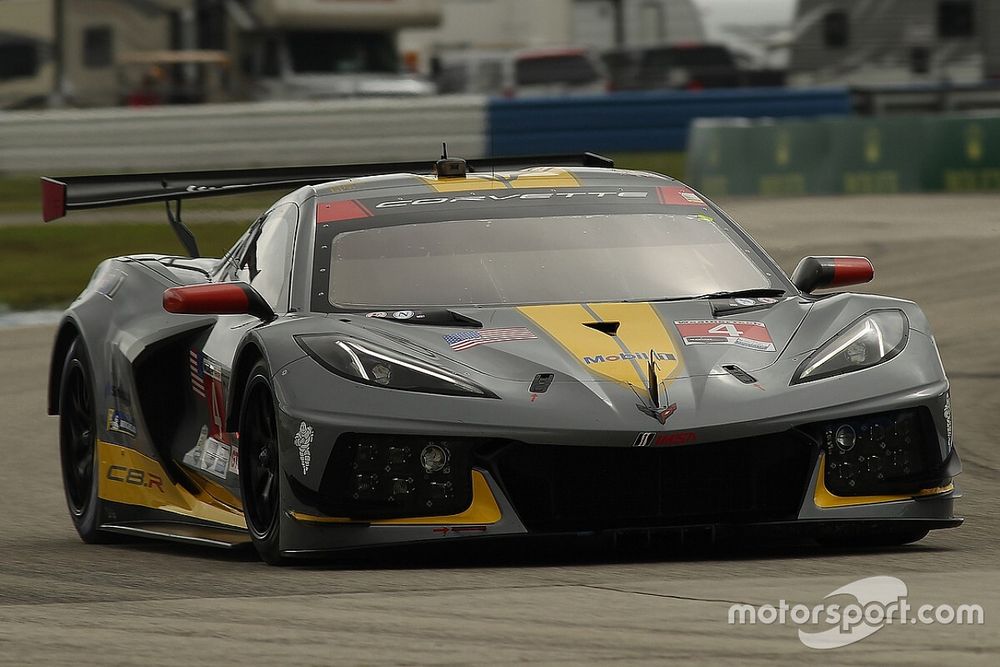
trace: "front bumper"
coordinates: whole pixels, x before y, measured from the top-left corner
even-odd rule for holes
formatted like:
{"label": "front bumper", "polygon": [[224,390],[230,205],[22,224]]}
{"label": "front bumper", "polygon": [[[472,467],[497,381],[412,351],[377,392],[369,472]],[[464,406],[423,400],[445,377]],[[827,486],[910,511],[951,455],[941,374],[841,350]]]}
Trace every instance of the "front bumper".
{"label": "front bumper", "polygon": [[[369,518],[332,514],[316,507],[315,494],[303,493],[303,485],[285,476],[282,496],[290,501],[282,517],[282,552],[289,556],[305,556],[341,550],[422,542],[560,534],[579,535],[666,532],[713,537],[746,530],[779,531],[804,536],[816,534],[833,525],[903,523],[931,529],[960,525],[954,513],[954,501],[960,495],[950,480],[962,470],[957,452],[952,446],[934,470],[939,483],[900,494],[837,496],[825,485],[825,454],[820,442],[799,429],[770,435],[730,441],[662,448],[582,447],[486,441],[469,460],[472,498],[466,509],[445,515]],[[292,425],[300,423],[292,416],[282,415]]]}

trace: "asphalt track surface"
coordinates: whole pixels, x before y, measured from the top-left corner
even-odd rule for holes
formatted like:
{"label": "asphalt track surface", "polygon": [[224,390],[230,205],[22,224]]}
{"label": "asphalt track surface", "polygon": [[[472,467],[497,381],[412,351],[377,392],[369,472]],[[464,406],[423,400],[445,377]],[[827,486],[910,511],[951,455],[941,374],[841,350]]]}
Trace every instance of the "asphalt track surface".
{"label": "asphalt track surface", "polygon": [[[886,550],[828,551],[816,547],[748,544],[719,550],[613,549],[594,544],[538,545],[412,554],[408,552],[315,565],[272,569],[251,555],[139,541],[113,546],[86,546],[78,540],[66,514],[58,469],[56,420],[45,415],[45,384],[52,327],[0,330],[0,664],[198,664],[509,663],[690,662],[755,664],[798,663],[807,660],[847,664],[1000,664],[1000,521],[995,508],[1000,491],[1000,448],[994,435],[1000,413],[1000,316],[1000,197],[904,196],[731,202],[729,208],[789,272],[804,254],[866,254],[874,260],[879,276],[869,289],[921,302],[933,325],[952,384],[957,439],[965,464],[959,510],[968,520],[962,528],[937,532],[915,546]],[[889,625],[857,644],[821,652],[802,646],[793,625],[728,625],[727,612],[731,602],[818,604],[829,592],[858,578],[891,575],[907,583],[911,604],[982,604],[985,625]]]}

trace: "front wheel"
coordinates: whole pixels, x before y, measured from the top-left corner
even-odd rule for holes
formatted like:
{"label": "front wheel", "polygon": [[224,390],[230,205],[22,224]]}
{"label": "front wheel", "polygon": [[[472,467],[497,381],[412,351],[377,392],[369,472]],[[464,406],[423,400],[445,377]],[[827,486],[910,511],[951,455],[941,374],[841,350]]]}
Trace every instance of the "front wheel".
{"label": "front wheel", "polygon": [[114,536],[99,530],[98,467],[96,452],[97,432],[97,417],[92,377],[89,360],[83,342],[78,338],[71,346],[64,362],[59,390],[60,442],[60,454],[63,482],[66,499],[72,522],[82,540],[87,543],[102,543],[112,541]]}
{"label": "front wheel", "polygon": [[277,424],[274,400],[266,364],[260,360],[251,371],[244,394],[240,417],[239,446],[239,470],[245,519],[255,548],[262,559],[272,565],[282,564],[287,560],[280,555],[280,492]]}

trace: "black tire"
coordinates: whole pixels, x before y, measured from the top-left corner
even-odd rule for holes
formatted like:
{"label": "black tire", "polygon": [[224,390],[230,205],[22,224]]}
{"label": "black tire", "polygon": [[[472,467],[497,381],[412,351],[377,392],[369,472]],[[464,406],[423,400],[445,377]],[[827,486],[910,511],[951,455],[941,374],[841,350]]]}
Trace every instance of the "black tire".
{"label": "black tire", "polygon": [[261,359],[251,370],[243,396],[239,425],[239,470],[244,513],[248,529],[255,547],[262,560],[273,565],[285,564],[288,560],[280,555],[280,523],[281,502],[276,409],[266,364]]}
{"label": "black tire", "polygon": [[88,356],[83,342],[78,338],[72,343],[64,362],[59,391],[60,439],[60,453],[63,483],[67,504],[73,524],[84,543],[92,544],[116,541],[113,535],[99,530],[100,502],[98,496],[97,431],[98,425],[93,377]]}
{"label": "black tire", "polygon": [[844,548],[871,548],[900,546],[917,542],[928,535],[929,530],[924,527],[884,527],[879,530],[834,531],[817,536],[817,540],[822,546]]}

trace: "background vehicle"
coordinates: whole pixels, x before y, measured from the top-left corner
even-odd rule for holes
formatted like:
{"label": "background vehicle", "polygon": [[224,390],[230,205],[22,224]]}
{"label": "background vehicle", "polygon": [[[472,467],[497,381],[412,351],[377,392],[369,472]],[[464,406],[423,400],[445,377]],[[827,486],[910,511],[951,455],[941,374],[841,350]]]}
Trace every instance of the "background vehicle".
{"label": "background vehicle", "polygon": [[871,281],[873,266],[860,257],[806,257],[790,279],[716,206],[667,176],[611,169],[610,160],[588,156],[66,178],[43,181],[44,217],[50,221],[74,209],[302,186],[270,207],[222,259],[199,258],[197,244],[173,211],[169,218],[192,257],[132,256],[105,261],[63,319],[53,352],[48,409],[60,417],[63,476],[73,522],[85,542],[124,532],[229,547],[252,541],[267,562],[358,547],[457,538],[600,532],[785,529],[836,544],[901,544],[921,539],[930,529],[955,527],[953,478],[962,468],[953,443],[949,385],[925,316],[913,302],[871,295],[813,296],[814,290]]}
{"label": "background vehicle", "polygon": [[733,54],[725,46],[713,44],[677,44],[637,49],[613,50],[601,55],[611,77],[611,85],[614,90],[682,89],[697,90],[709,88],[725,88],[747,86],[784,86],[784,72],[777,70],[742,70]]}
{"label": "background vehicle", "polygon": [[497,95],[509,97],[554,96],[603,93],[608,89],[607,75],[601,63],[590,51],[580,48],[529,50],[513,52],[461,52],[440,56],[437,61],[435,77],[441,93],[469,93]]}
{"label": "background vehicle", "polygon": [[434,85],[414,74],[403,71],[398,57],[394,35],[389,32],[346,32],[327,30],[289,30],[270,33],[260,41],[253,71],[257,98],[283,100],[360,96],[400,96],[429,95],[435,92]]}

